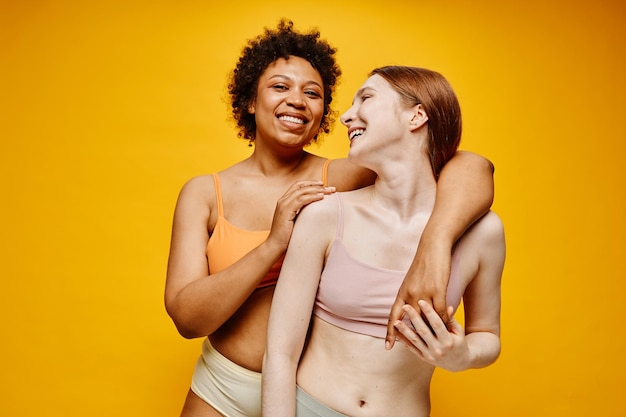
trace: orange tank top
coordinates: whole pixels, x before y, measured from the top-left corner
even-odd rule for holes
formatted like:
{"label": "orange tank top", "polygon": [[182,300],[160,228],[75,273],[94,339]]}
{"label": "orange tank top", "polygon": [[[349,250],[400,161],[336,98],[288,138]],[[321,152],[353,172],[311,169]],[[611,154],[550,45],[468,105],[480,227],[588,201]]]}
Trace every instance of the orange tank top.
{"label": "orange tank top", "polygon": [[[212,234],[208,242],[206,252],[208,260],[210,274],[216,273],[229,267],[253,249],[261,244],[269,236],[269,230],[265,231],[250,231],[239,228],[228,222],[224,216],[223,206],[220,183],[218,173],[213,174],[216,192],[216,198],[218,209],[218,217]],[[284,258],[284,254],[270,269],[257,288],[262,288],[276,284]],[[322,180],[325,186],[327,183],[327,169],[331,160],[326,160],[323,167],[322,176]]]}

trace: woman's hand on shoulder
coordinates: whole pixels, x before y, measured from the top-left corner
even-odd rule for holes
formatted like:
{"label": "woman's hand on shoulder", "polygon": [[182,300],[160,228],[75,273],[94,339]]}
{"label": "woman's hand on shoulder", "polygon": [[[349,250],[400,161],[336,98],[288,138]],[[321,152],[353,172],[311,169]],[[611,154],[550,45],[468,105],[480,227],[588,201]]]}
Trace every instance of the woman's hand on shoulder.
{"label": "woman's hand on shoulder", "polygon": [[335,187],[331,186],[325,187],[322,181],[314,180],[302,180],[294,183],[289,188],[279,199],[277,203],[268,240],[275,243],[282,251],[286,250],[292,235],[295,220],[302,209],[313,202],[321,200],[326,196],[335,192]]}

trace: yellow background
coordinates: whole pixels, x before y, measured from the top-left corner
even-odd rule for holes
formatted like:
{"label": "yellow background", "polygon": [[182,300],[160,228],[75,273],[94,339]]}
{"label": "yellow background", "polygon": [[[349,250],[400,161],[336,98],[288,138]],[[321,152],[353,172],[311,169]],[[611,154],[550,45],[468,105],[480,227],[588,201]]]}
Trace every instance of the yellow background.
{"label": "yellow background", "polygon": [[[626,278],[624,271],[626,149],[625,72],[626,7],[622,1],[499,0],[311,1],[52,1],[0,1],[0,187],[1,362],[0,415],[13,416],[178,416],[201,341],[180,338],[165,312],[162,299],[172,213],[178,191],[187,178],[221,169],[250,154],[246,142],[236,139],[224,98],[226,78],[246,40],[286,15],[302,30],[315,26],[339,49],[338,58],[344,72],[334,109],[345,110],[369,70],[386,63],[429,67],[445,74],[457,92],[465,115],[462,147],[483,154],[496,164],[496,198],[494,207],[505,223],[509,248],[503,287],[503,353],[491,368],[455,374],[437,370],[433,384],[433,416],[623,416],[626,334],[624,330]],[[337,158],[348,153],[344,128],[339,125],[314,152]]]}

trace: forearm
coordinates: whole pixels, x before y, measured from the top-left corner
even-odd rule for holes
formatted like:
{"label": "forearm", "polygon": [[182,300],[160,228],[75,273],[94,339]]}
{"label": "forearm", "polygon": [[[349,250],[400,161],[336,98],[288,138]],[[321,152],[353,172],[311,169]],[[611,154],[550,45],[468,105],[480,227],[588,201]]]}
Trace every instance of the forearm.
{"label": "forearm", "polygon": [[166,303],[167,309],[181,335],[187,338],[203,337],[213,333],[241,307],[254,291],[272,266],[284,252],[268,243],[264,242],[229,267],[215,274],[191,281]]}
{"label": "forearm", "polygon": [[443,168],[438,179],[436,200],[433,212],[422,236],[422,242],[428,242],[438,241],[451,247],[464,231],[489,210],[493,201],[494,193],[493,166],[490,161],[476,154],[468,152],[458,152]]}
{"label": "forearm", "polygon": [[264,359],[263,370],[262,395],[262,414],[266,417],[291,417],[295,415],[296,405],[296,368],[297,364],[289,358],[280,355],[266,354]]}

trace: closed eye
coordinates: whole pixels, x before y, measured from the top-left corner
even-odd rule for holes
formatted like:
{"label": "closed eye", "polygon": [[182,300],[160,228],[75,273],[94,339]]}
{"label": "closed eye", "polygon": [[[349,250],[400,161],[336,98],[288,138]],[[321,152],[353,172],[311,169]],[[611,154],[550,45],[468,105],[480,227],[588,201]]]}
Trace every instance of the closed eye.
{"label": "closed eye", "polygon": [[308,90],[310,91],[305,91],[305,94],[313,97],[320,98],[322,97],[321,94],[316,91]]}

